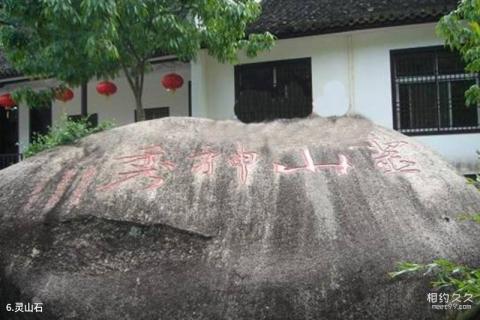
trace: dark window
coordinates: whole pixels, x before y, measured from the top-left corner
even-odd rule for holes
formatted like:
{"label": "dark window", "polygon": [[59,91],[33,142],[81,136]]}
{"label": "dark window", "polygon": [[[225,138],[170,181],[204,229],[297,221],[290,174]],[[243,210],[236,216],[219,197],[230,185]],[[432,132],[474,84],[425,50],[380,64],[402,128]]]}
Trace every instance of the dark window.
{"label": "dark window", "polygon": [[474,84],[479,83],[479,75],[465,72],[465,64],[459,54],[442,47],[431,47],[418,49],[396,50],[391,52],[392,74],[393,108],[394,128],[409,135],[470,132],[480,131],[480,124],[478,114],[478,106],[467,107],[465,101],[465,91]]}
{"label": "dark window", "polygon": [[0,108],[0,169],[5,168],[13,164],[18,162],[21,158],[18,149],[19,136],[18,131],[19,128],[18,123],[18,108],[16,107],[7,111],[3,108]]}
{"label": "dark window", "polygon": [[50,105],[43,107],[38,107],[30,109],[30,141],[31,143],[36,135],[43,135],[48,133],[48,129],[52,123],[52,109]]}
{"label": "dark window", "polygon": [[[98,114],[94,113],[96,114],[92,114],[88,115],[88,123],[90,128],[94,128],[94,127],[98,126]],[[85,117],[81,115],[69,115],[68,118],[70,120],[77,121]]]}
{"label": "dark window", "polygon": [[190,118],[192,115],[192,82],[190,81],[188,81],[188,114]]}
{"label": "dark window", "polygon": [[305,117],[311,114],[312,110],[311,60],[310,58],[239,65],[235,67],[235,113],[239,120],[248,123],[265,121],[283,118],[288,118]]}
{"label": "dark window", "polygon": [[[169,115],[169,107],[160,107],[158,108],[146,108],[144,109],[145,113],[145,116],[146,120],[151,120],[166,117],[170,116]],[[134,114],[135,119],[135,123],[137,120],[136,109],[135,111],[135,116]]]}

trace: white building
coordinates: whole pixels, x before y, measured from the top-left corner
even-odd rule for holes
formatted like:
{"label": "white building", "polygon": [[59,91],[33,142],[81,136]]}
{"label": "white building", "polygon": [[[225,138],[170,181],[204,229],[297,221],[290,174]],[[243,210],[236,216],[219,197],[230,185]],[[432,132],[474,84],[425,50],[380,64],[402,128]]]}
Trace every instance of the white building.
{"label": "white building", "polygon": [[[436,20],[456,7],[457,0],[400,0],[396,1],[370,0],[361,2],[317,0],[264,0],[262,17],[250,30],[257,32],[268,30],[278,37],[275,47],[251,60],[241,55],[236,65],[219,63],[202,51],[196,60],[188,64],[172,61],[166,57],[157,59],[153,71],[145,79],[144,103],[150,118],[164,115],[206,117],[216,119],[231,119],[237,117],[248,122],[280,117],[291,117],[307,115],[313,110],[323,116],[342,115],[347,112],[360,114],[383,126],[395,129],[412,136],[442,154],[464,173],[477,172],[476,150],[480,149],[480,120],[478,109],[465,107],[463,92],[472,84],[478,82],[478,75],[466,75],[458,55],[445,49],[435,32]],[[88,85],[88,112],[98,114],[98,120],[113,119],[120,125],[134,121],[134,101],[125,79],[121,77],[115,80],[119,91],[108,99],[95,93],[95,80]],[[0,113],[0,126],[8,122],[0,134],[17,126],[20,149],[5,146],[17,141],[0,141],[0,153],[18,153],[28,144],[31,133],[35,128],[43,127],[44,119],[20,105],[17,116],[8,120]],[[163,89],[160,82],[163,75],[172,71],[182,75],[186,84],[173,94]],[[19,76],[5,67],[0,93],[11,91],[15,86],[33,83]],[[77,88],[74,100],[65,105],[70,115],[80,114],[80,93]],[[58,119],[62,106],[55,102],[46,121]],[[42,86],[42,80],[32,84]]]}

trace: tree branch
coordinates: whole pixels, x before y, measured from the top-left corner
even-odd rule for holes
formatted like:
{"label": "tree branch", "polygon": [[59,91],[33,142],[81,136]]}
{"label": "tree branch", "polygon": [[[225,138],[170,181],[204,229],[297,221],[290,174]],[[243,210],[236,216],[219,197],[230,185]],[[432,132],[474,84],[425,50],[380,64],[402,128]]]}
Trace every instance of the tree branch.
{"label": "tree branch", "polygon": [[125,64],[121,59],[119,59],[121,67],[124,72],[128,82],[135,96],[137,89],[133,81],[130,74],[129,73],[128,68]]}
{"label": "tree branch", "polygon": [[128,34],[128,30],[125,30],[124,26],[121,20],[117,18],[117,20],[119,27],[120,34],[119,38],[137,60],[137,62],[144,60],[140,56],[136,51],[133,45],[126,35],[125,37],[121,36],[124,35]]}
{"label": "tree branch", "polygon": [[145,60],[142,65],[142,67],[140,75],[140,88],[139,90],[142,94],[143,90],[144,84],[145,66]]}

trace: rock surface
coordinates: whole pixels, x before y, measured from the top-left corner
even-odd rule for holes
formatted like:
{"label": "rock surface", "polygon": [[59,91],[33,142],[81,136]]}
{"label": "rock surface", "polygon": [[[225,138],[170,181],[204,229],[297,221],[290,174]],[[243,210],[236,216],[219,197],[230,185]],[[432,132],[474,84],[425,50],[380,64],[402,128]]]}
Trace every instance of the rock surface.
{"label": "rock surface", "polygon": [[[38,319],[327,319],[445,319],[444,312],[433,311],[428,301],[429,279],[393,281],[386,276],[401,261],[427,262],[440,257],[475,266],[480,264],[480,226],[457,219],[460,214],[480,212],[480,194],[438,156],[412,139],[355,116],[335,119],[315,118],[246,125],[238,122],[185,118],[170,118],[133,124],[90,136],[75,145],[56,148],[0,171],[0,297],[4,319],[22,319],[20,313],[5,312],[3,305],[18,302],[43,302],[43,313],[35,314]],[[22,314],[27,319],[34,319],[34,314]]]}

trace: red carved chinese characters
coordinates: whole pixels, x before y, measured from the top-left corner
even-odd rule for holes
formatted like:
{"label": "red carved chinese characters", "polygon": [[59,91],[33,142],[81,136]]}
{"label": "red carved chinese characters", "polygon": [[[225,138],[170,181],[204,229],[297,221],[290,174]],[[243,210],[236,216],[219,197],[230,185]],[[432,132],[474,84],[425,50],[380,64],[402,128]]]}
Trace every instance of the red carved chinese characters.
{"label": "red carved chinese characters", "polygon": [[30,194],[28,203],[23,207],[23,210],[28,212],[32,211],[37,204],[44,192],[48,182],[48,180],[46,179],[36,184],[35,188],[34,189]]}
{"label": "red carved chinese characters", "polygon": [[209,176],[213,175],[214,169],[214,164],[215,160],[219,155],[219,153],[214,152],[209,149],[205,149],[200,152],[190,157],[195,161],[192,168],[192,173],[198,173]]}
{"label": "red carved chinese characters", "polygon": [[382,172],[387,174],[402,173],[413,173],[421,171],[414,167],[417,162],[404,159],[400,153],[400,148],[405,145],[408,145],[408,142],[402,141],[381,142],[375,138],[370,138],[369,142],[371,151],[374,151],[372,157],[377,167],[382,170]]}
{"label": "red carved chinese characters", "polygon": [[44,207],[44,211],[48,211],[55,207],[59,202],[64,193],[65,193],[70,186],[72,181],[76,174],[76,170],[70,169],[65,172],[65,173],[62,177],[54,192],[51,196],[47,202],[46,206]]}
{"label": "red carved chinese characters", "polygon": [[164,178],[159,175],[159,171],[165,170],[172,171],[175,169],[175,164],[171,161],[160,159],[165,156],[165,152],[161,146],[155,145],[140,149],[143,153],[116,158],[122,163],[130,166],[132,170],[125,171],[119,173],[119,178],[115,181],[99,188],[100,191],[110,190],[117,187],[121,184],[130,180],[143,177],[147,178],[152,182],[144,188],[149,190],[161,187],[164,183]]}
{"label": "red carved chinese characters", "polygon": [[249,151],[245,151],[244,146],[242,145],[238,145],[236,152],[228,161],[232,167],[237,167],[237,175],[242,184],[245,184],[247,180],[249,172],[249,168],[255,165],[257,158],[257,153]]}
{"label": "red carved chinese characters", "polygon": [[317,172],[323,170],[334,170],[337,174],[342,175],[347,174],[349,169],[352,168],[348,161],[347,157],[341,154],[338,157],[338,163],[332,164],[315,164],[310,153],[309,149],[304,148],[302,152],[303,161],[305,165],[296,167],[288,167],[278,163],[274,163],[274,172],[282,174],[292,174],[300,171],[304,171]]}
{"label": "red carved chinese characters", "polygon": [[69,207],[74,207],[79,205],[80,201],[87,189],[93,181],[95,177],[97,170],[92,166],[90,166],[82,175],[80,179],[79,183],[77,187],[73,192],[72,196],[68,203]]}

